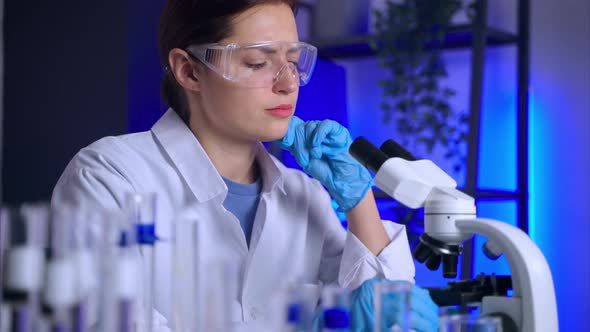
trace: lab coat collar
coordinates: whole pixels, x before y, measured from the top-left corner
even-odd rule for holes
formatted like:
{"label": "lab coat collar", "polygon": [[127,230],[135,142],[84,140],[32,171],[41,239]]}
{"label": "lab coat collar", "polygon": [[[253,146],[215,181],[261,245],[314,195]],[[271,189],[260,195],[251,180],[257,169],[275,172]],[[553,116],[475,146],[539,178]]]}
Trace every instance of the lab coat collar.
{"label": "lab coat collar", "polygon": [[285,170],[285,165],[278,166],[279,161],[275,161],[263,145],[262,143],[258,143],[258,149],[256,154],[256,158],[259,164],[261,172],[261,176],[263,181],[263,185],[262,192],[270,192],[275,189],[279,189],[282,193],[286,195],[284,188],[284,178],[283,173]]}
{"label": "lab coat collar", "polygon": [[[190,129],[172,109],[168,109],[164,115],[155,123],[151,130],[154,135],[174,164],[199,202],[204,202],[221,195],[222,202],[227,194],[227,186],[197,139]],[[263,184],[262,192],[270,192],[276,188],[285,193],[283,186],[283,169],[277,165],[260,142],[256,157],[259,163]]]}

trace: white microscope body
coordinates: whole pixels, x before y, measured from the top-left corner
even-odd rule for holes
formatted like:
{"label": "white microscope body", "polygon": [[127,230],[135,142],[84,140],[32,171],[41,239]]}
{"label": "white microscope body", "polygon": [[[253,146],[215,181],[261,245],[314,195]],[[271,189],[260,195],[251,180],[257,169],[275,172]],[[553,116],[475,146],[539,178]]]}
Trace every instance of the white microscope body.
{"label": "white microscope body", "polygon": [[[358,138],[350,149],[352,155],[375,173],[374,184],[387,194],[409,208],[425,207],[425,234],[438,243],[460,246],[463,241],[471,238],[473,234],[480,234],[488,238],[486,246],[487,254],[496,256],[505,255],[512,273],[513,297],[487,296],[482,299],[481,308],[481,315],[496,313],[508,315],[516,324],[519,330],[524,332],[547,331],[558,331],[558,322],[556,301],[551,271],[543,254],[526,233],[516,227],[500,221],[477,218],[474,199],[456,189],[456,182],[448,175],[429,160],[416,160],[412,161],[396,157],[391,157],[392,153],[385,154],[363,138]],[[411,156],[405,150],[400,156]]]}

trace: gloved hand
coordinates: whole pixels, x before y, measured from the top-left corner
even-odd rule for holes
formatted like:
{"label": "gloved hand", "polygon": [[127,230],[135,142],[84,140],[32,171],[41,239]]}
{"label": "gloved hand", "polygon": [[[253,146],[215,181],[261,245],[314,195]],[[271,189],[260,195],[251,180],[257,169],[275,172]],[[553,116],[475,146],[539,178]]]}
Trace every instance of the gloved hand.
{"label": "gloved hand", "polygon": [[356,206],[363,198],[372,185],[372,178],[367,169],[350,156],[348,150],[351,144],[352,140],[347,129],[336,122],[331,120],[305,122],[297,117],[293,116],[290,122],[288,131],[284,138],[278,141],[280,147],[290,152],[305,172],[317,179],[325,186],[343,211],[347,212]]}
{"label": "gloved hand", "polygon": [[[351,307],[353,331],[373,331],[374,319],[374,312],[373,301],[374,293],[373,288],[375,283],[381,282],[388,283],[406,283],[410,288],[410,300],[409,329],[421,332],[426,332],[437,331],[438,327],[438,307],[432,300],[427,290],[406,281],[394,281],[378,278],[374,278],[366,281],[352,293],[352,300]],[[394,324],[402,325],[403,309],[403,296],[399,294],[389,294],[381,301],[388,308],[386,312],[382,317],[381,322],[383,331],[389,331]]]}

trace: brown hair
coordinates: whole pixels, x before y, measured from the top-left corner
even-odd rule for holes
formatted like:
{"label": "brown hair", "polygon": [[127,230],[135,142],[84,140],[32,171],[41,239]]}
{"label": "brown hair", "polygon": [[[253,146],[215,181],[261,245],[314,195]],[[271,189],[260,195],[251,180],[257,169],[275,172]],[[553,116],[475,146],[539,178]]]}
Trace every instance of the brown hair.
{"label": "brown hair", "polygon": [[190,45],[195,44],[215,43],[231,35],[233,29],[231,22],[232,18],[253,7],[259,5],[273,3],[279,4],[283,3],[288,5],[295,11],[296,0],[167,0],[160,19],[158,41],[161,61],[164,68],[164,76],[162,80],[161,91],[163,101],[177,112],[180,117],[188,124],[189,112],[186,97],[183,90],[169,69],[168,58],[169,52],[175,48],[184,49]]}

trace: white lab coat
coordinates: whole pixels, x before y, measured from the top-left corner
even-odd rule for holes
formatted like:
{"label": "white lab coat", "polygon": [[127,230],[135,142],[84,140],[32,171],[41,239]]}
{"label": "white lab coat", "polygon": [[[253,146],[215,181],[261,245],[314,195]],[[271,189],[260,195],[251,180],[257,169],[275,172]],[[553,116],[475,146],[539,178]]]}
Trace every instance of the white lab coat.
{"label": "white lab coat", "polygon": [[[231,263],[239,272],[239,282],[234,304],[231,309],[233,319],[246,322],[262,319],[269,315],[268,303],[275,288],[297,278],[312,287],[323,284],[336,283],[343,287],[355,288],[369,278],[380,276],[395,280],[413,280],[415,271],[404,226],[388,221],[382,221],[392,242],[376,257],[353,234],[344,230],[331,206],[329,195],[318,181],[297,170],[288,168],[269,154],[261,144],[257,156],[263,181],[261,196],[253,227],[249,249],[237,218],[222,206],[228,188],[194,135],[173,110],[168,110],[149,131],[115,137],[106,137],[81,150],[68,165],[54,189],[52,203],[54,207],[64,203],[90,205],[110,209],[122,207],[125,192],[156,192],[158,196],[157,221],[156,232],[163,240],[170,239],[172,231],[170,224],[181,208],[190,207],[199,223],[199,247],[204,248],[200,262],[220,258]],[[171,264],[168,251],[161,245],[156,251],[156,309],[169,318],[172,299],[169,292]]]}

